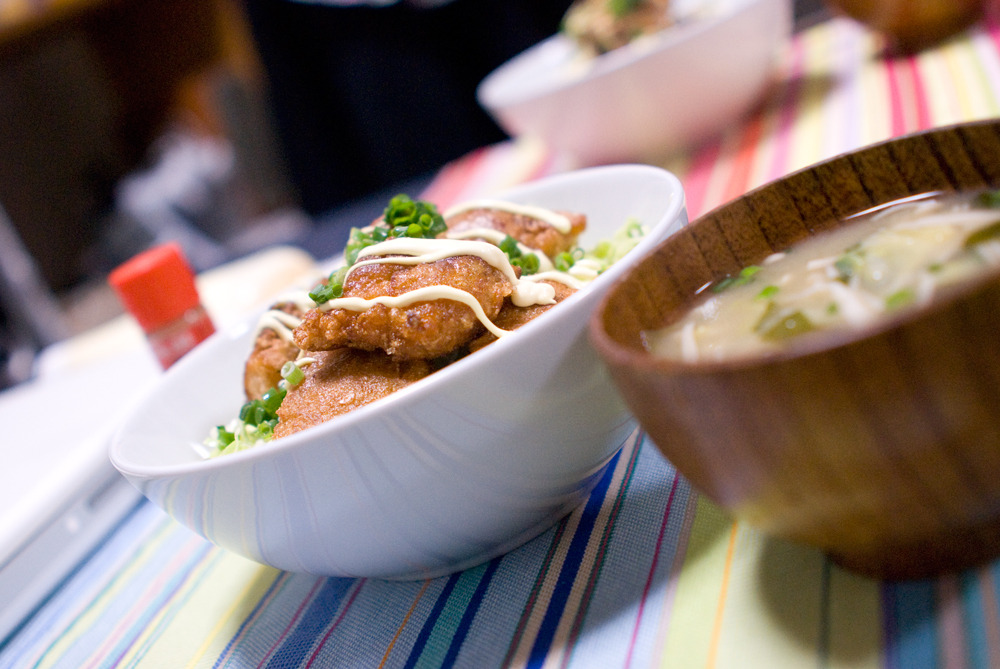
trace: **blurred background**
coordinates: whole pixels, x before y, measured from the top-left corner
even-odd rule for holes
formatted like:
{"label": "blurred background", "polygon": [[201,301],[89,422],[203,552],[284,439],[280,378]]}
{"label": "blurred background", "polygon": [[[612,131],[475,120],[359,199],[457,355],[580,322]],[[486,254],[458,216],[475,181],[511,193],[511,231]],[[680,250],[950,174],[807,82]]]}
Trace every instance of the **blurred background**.
{"label": "blurred background", "polygon": [[[319,259],[340,251],[350,226],[367,224],[395,191],[417,194],[438,168],[478,147],[506,139],[504,134],[475,101],[475,87],[488,73],[513,56],[555,32],[571,0],[428,0],[355,6],[287,0],[0,0],[0,389],[28,379],[38,349],[111,319],[123,310],[106,285],[107,272],[139,251],[169,239],[180,241],[195,269],[201,271],[274,244],[300,245]],[[800,28],[824,16],[822,0],[798,0],[796,18]]]}

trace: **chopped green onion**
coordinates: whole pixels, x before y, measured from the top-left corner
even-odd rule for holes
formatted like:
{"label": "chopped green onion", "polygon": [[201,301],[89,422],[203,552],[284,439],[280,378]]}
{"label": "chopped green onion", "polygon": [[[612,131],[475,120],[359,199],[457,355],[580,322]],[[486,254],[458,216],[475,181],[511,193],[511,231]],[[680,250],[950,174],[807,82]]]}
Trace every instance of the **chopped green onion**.
{"label": "chopped green onion", "polygon": [[585,259],[596,269],[598,274],[606,270],[623,257],[642,241],[647,233],[646,228],[635,219],[628,219],[625,224],[615,231],[610,239],[601,240],[591,249],[585,252],[578,248],[572,251],[573,263]]}
{"label": "chopped green onion", "polygon": [[587,257],[587,253],[581,247],[575,247],[574,249],[557,254],[553,260],[553,264],[556,270],[566,272],[568,271],[580,260]]}
{"label": "chopped green onion", "polygon": [[915,301],[916,297],[912,290],[908,289],[902,289],[890,295],[886,298],[885,305],[887,310],[894,310],[910,304]]}
{"label": "chopped green onion", "polygon": [[765,287],[760,291],[756,297],[759,299],[770,299],[774,297],[779,291],[779,287],[772,284]]}
{"label": "chopped green onion", "polygon": [[256,433],[257,438],[261,440],[268,441],[273,437],[273,430],[277,423],[277,420],[272,421],[267,421],[261,422],[258,426]]}
{"label": "chopped green onion", "polygon": [[357,228],[352,228],[344,252],[345,260],[348,266],[353,265],[356,261],[358,255],[362,249],[385,240],[388,230],[382,226],[377,226],[370,232]]}
{"label": "chopped green onion", "polygon": [[976,202],[980,207],[989,208],[1000,208],[1000,190],[989,190],[977,195]]}
{"label": "chopped green onion", "polygon": [[265,420],[275,416],[286,394],[285,390],[281,388],[271,388],[262,395],[261,402],[262,406],[265,412]]}
{"label": "chopped green onion", "polygon": [[629,219],[626,224],[625,230],[625,234],[628,238],[635,239],[642,239],[646,234],[646,230],[638,220],[634,219]]}
{"label": "chopped green onion", "polygon": [[328,278],[327,284],[319,284],[309,292],[309,297],[318,305],[328,302],[329,300],[341,297],[343,293],[343,286],[349,267],[343,266],[332,272]]}
{"label": "chopped green onion", "polygon": [[781,340],[790,338],[804,333],[813,330],[814,326],[802,312],[796,311],[780,319],[760,335],[767,340]]}
{"label": "chopped green onion", "polygon": [[250,400],[243,405],[239,413],[239,419],[249,426],[256,426],[272,420],[277,421],[277,411],[287,392],[280,388],[270,388],[260,399]]}
{"label": "chopped green onion", "polygon": [[516,239],[510,235],[506,235],[500,242],[499,247],[508,257],[512,259],[520,256],[521,252]]}
{"label": "chopped green onion", "polygon": [[620,18],[635,10],[640,4],[641,0],[607,0],[607,10],[614,16]]}
{"label": "chopped green onion", "polygon": [[215,440],[224,447],[232,443],[235,439],[235,434],[224,427],[220,425],[215,428],[214,435]]}
{"label": "chopped green onion", "polygon": [[529,253],[521,256],[517,260],[517,265],[520,266],[524,275],[529,275],[537,273],[540,267],[540,261],[537,255],[533,253]]}
{"label": "chopped green onion", "polygon": [[[970,248],[977,245],[1000,238],[1000,221],[996,221],[971,233],[966,239],[964,243],[964,248]],[[1000,203],[996,206],[1000,207]]]}
{"label": "chopped green onion", "polygon": [[772,301],[768,303],[767,309],[753,330],[763,339],[773,341],[781,341],[815,329],[814,325],[801,311],[784,309]]}
{"label": "chopped green onion", "polygon": [[280,373],[281,377],[291,386],[295,386],[301,383],[305,378],[305,374],[301,368],[293,361],[287,361],[281,368]]}
{"label": "chopped green onion", "polygon": [[498,246],[507,256],[511,265],[522,269],[522,274],[527,275],[534,274],[538,272],[540,265],[540,259],[533,253],[524,254],[521,250],[516,239],[509,235],[506,235]]}
{"label": "chopped green onion", "polygon": [[401,229],[405,231],[405,236],[411,237],[434,238],[447,229],[443,218],[434,204],[422,201],[415,201],[405,194],[401,194],[392,198],[383,215],[384,220],[390,229]]}
{"label": "chopped green onion", "polygon": [[384,211],[382,221],[368,230],[357,228],[352,228],[344,254],[348,266],[353,265],[362,249],[387,240],[401,237],[434,239],[447,229],[446,223],[434,204],[422,201],[415,201],[405,194],[400,194],[392,198]]}
{"label": "chopped green onion", "polygon": [[249,422],[255,425],[260,425],[264,423],[268,420],[268,411],[266,407],[262,405],[258,405],[254,407],[253,414],[253,420]]}
{"label": "chopped green onion", "polygon": [[249,448],[259,442],[271,440],[274,430],[279,420],[277,412],[286,394],[286,389],[278,387],[269,389],[260,399],[248,401],[242,405],[237,419],[228,426],[216,426],[204,443],[212,449],[214,455],[230,453]]}
{"label": "chopped green onion", "polygon": [[762,269],[759,265],[749,265],[741,270],[737,275],[726,277],[716,283],[712,288],[713,292],[721,292],[733,286],[744,285],[748,284],[753,281],[753,276]]}
{"label": "chopped green onion", "polygon": [[330,283],[323,284],[319,284],[310,291],[308,295],[317,305],[323,304],[340,296],[337,290],[338,287]]}
{"label": "chopped green onion", "polygon": [[855,247],[847,251],[835,261],[833,266],[837,273],[836,279],[843,283],[847,283],[853,277],[857,275],[865,263],[863,256]]}

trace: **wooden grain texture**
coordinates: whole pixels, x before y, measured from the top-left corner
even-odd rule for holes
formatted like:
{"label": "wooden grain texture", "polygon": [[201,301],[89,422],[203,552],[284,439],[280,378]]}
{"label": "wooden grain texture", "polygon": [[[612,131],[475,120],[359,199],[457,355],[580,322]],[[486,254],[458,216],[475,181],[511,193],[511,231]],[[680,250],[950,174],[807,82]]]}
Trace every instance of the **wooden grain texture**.
{"label": "wooden grain texture", "polygon": [[676,320],[694,300],[697,288],[871,207],[918,193],[1000,187],[1000,121],[992,120],[939,129],[872,146],[817,165],[756,190],[701,217],[663,243],[611,289],[592,319],[591,336],[632,410],[664,455],[698,488],[737,517],[778,536],[820,547],[845,566],[869,575],[893,579],[923,577],[984,563],[1000,554],[1000,349],[1000,278],[994,275],[929,308],[856,336],[832,335],[799,352],[728,363],[685,364],[651,357],[642,347],[642,332]]}

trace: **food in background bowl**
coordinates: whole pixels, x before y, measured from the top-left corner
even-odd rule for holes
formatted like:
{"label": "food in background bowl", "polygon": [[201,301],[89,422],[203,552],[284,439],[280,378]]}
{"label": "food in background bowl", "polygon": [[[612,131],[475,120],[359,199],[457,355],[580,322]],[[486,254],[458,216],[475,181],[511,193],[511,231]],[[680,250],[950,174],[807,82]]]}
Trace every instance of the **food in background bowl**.
{"label": "food in background bowl", "polygon": [[632,161],[662,163],[669,155],[695,146],[719,134],[760,99],[772,78],[774,66],[792,31],[792,0],[674,0],[669,5],[670,26],[598,55],[562,30],[491,71],[476,90],[479,102],[511,136],[539,141],[585,165]]}
{"label": "food in background bowl", "polygon": [[[1000,555],[1000,362],[996,334],[1000,329],[1000,270],[984,267],[972,280],[949,288],[927,304],[889,314],[857,327],[808,333],[777,349],[716,360],[711,356],[693,361],[654,355],[646,346],[644,334],[675,322],[702,298],[701,289],[819,234],[841,227],[854,214],[928,192],[954,193],[1000,188],[1000,121],[990,120],[937,129],[866,147],[776,180],[700,217],[639,261],[610,289],[591,322],[592,340],[636,417],[662,452],[697,488],[736,517],[775,536],[808,544],[829,552],[839,564],[869,575],[890,578],[923,577],[981,564]],[[958,239],[984,250],[978,238],[993,236],[993,225]]]}
{"label": "food in background bowl", "polygon": [[678,23],[700,18],[708,18],[719,11],[720,0],[577,0],[569,8],[563,19],[562,32],[579,46],[583,57],[592,58],[654,35]]}
{"label": "food in background bowl", "polygon": [[597,55],[621,47],[643,36],[653,34],[674,24],[674,19],[671,13],[669,0],[575,0],[565,15],[562,28],[564,33],[576,41],[586,53]]}

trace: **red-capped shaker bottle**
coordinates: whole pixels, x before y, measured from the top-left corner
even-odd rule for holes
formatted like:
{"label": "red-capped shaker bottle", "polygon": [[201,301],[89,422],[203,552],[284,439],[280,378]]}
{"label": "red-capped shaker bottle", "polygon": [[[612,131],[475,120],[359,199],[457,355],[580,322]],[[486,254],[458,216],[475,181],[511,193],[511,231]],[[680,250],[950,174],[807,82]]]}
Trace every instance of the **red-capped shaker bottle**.
{"label": "red-capped shaker bottle", "polygon": [[201,302],[194,279],[194,274],[177,243],[167,243],[142,252],[113,270],[108,279],[122,303],[140,325],[162,367],[166,369],[216,330]]}

